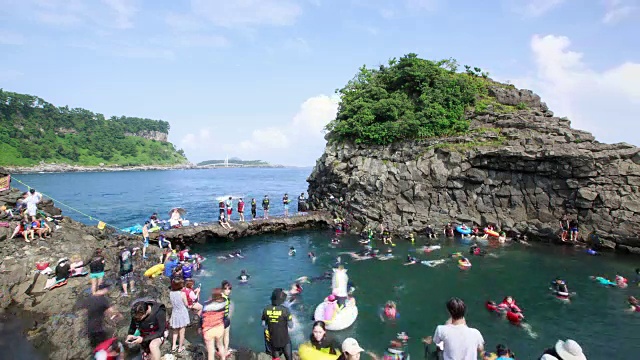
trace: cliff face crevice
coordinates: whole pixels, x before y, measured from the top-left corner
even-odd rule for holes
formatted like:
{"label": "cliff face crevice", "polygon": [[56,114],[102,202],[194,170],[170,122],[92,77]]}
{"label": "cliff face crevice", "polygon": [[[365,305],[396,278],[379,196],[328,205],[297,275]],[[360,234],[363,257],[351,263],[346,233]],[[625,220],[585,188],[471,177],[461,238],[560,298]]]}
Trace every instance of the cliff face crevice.
{"label": "cliff face crevice", "polygon": [[595,231],[601,238],[614,242],[621,250],[640,251],[640,201],[640,149],[627,144],[601,144],[590,133],[571,128],[569,119],[555,117],[538,96],[529,91],[506,88],[495,88],[489,92],[500,104],[514,106],[521,103],[525,109],[500,114],[490,106],[482,110],[469,111],[466,115],[471,124],[469,133],[460,136],[412,141],[384,146],[367,146],[335,141],[328,135],[329,142],[308,180],[312,205],[317,208],[329,208],[329,196],[343,197],[354,219],[362,224],[375,225],[383,221],[391,223],[395,229],[418,231],[430,224],[439,225],[452,221],[477,222],[483,224],[494,222],[504,228],[552,239],[559,230],[559,220],[565,212],[579,221],[582,236]]}

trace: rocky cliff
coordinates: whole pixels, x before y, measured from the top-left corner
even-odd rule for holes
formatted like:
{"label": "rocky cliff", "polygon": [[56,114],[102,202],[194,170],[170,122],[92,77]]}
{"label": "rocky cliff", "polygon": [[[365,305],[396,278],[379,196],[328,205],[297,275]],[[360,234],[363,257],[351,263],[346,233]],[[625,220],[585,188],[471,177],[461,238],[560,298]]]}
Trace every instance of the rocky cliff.
{"label": "rocky cliff", "polygon": [[308,180],[310,196],[316,209],[330,207],[329,196],[343,197],[354,220],[361,224],[376,225],[382,221],[390,222],[395,229],[419,231],[429,224],[440,225],[450,221],[487,223],[494,222],[504,228],[548,238],[555,238],[559,228],[559,220],[564,213],[579,221],[581,233],[585,236],[594,231],[611,246],[620,250],[640,253],[640,149],[624,143],[611,145],[597,142],[591,134],[571,128],[569,119],[555,117],[537,95],[527,90],[520,90],[507,86],[494,86],[489,91],[495,105],[479,106],[466,112],[466,118],[471,122],[470,130],[463,135],[443,138],[433,138],[393,144],[388,146],[366,146],[334,140],[331,133],[327,135],[328,143]]}
{"label": "rocky cliff", "polygon": [[144,138],[150,140],[154,140],[164,142],[168,142],[168,133],[163,132],[159,131],[150,131],[145,130],[134,133],[128,132],[123,133],[126,136],[135,136]]}

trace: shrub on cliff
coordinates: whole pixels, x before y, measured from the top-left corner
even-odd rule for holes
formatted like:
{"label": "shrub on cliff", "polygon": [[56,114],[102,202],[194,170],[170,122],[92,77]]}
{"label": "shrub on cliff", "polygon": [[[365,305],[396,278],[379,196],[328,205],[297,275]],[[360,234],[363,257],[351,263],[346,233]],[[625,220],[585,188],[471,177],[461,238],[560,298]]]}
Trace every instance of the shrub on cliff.
{"label": "shrub on cliff", "polygon": [[386,145],[399,140],[451,135],[467,131],[470,123],[464,118],[465,108],[475,105],[477,99],[486,96],[488,83],[487,74],[478,68],[469,68],[463,73],[457,73],[458,66],[456,61],[452,59],[437,61],[421,59],[412,53],[397,59],[390,59],[388,66],[381,65],[378,69],[370,69],[363,66],[355,77],[343,88],[335,91],[341,95],[341,101],[336,119],[330,122],[326,128],[330,132],[332,137],[338,140],[352,140],[357,143]]}

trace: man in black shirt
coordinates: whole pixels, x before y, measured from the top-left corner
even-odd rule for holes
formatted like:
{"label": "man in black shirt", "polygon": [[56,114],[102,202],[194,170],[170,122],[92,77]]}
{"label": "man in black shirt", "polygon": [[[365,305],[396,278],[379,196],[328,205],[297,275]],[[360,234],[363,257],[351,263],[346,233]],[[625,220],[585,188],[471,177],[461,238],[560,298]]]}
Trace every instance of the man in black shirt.
{"label": "man in black shirt", "polygon": [[271,298],[272,305],[266,307],[262,314],[262,321],[265,328],[265,342],[266,352],[271,355],[274,359],[279,358],[280,354],[284,354],[286,360],[293,360],[292,355],[292,350],[291,341],[289,335],[289,329],[293,327],[292,316],[288,308],[282,305],[287,297],[286,293],[280,287],[273,290]]}
{"label": "man in black shirt", "polygon": [[111,318],[111,319],[122,316],[115,310],[107,296],[109,285],[104,283],[99,285],[95,293],[87,299],[86,308],[87,306],[87,330],[91,347],[94,348],[99,344],[108,339],[110,336],[104,328],[104,318],[105,314]]}

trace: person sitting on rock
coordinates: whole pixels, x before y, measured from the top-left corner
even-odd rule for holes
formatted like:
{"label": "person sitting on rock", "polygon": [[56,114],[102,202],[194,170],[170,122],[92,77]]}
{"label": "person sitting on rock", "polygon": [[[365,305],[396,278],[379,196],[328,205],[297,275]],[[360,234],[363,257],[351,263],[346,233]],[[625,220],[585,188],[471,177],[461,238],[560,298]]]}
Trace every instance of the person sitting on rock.
{"label": "person sitting on rock", "polygon": [[55,277],[47,280],[45,285],[45,289],[51,290],[62,286],[67,284],[67,280],[70,276],[71,264],[68,258],[60,258],[56,266],[54,271]]}
{"label": "person sitting on rock", "polygon": [[435,238],[436,236],[435,232],[431,224],[428,224],[425,230],[425,235],[429,238]]}
{"label": "person sitting on rock", "polygon": [[454,236],[453,227],[451,223],[448,223],[445,227],[443,232],[446,237],[452,237]]}
{"label": "person sitting on rock", "polygon": [[[127,344],[140,344],[144,354],[149,355],[152,360],[160,360],[162,356],[160,348],[163,343],[166,336],[165,332],[167,323],[166,318],[166,308],[164,304],[150,300],[142,300],[133,304],[131,311],[132,316],[126,340]],[[134,334],[139,333],[139,335]]]}
{"label": "person sitting on rock", "polygon": [[219,220],[219,225],[223,227],[224,229],[231,230],[232,228],[231,226],[227,221],[224,214],[221,214]]}
{"label": "person sitting on rock", "polygon": [[42,239],[46,238],[51,235],[52,231],[51,227],[48,224],[45,219],[40,219],[39,221],[38,234],[40,239]]}
{"label": "person sitting on rock", "polygon": [[578,221],[574,219],[569,222],[570,234],[570,241],[574,242],[578,241]]}
{"label": "person sitting on rock", "polygon": [[10,239],[12,239],[19,235],[20,235],[24,238],[25,242],[30,243],[29,236],[33,241],[34,239],[34,233],[26,221],[25,222],[24,220],[19,222],[14,231]]}

